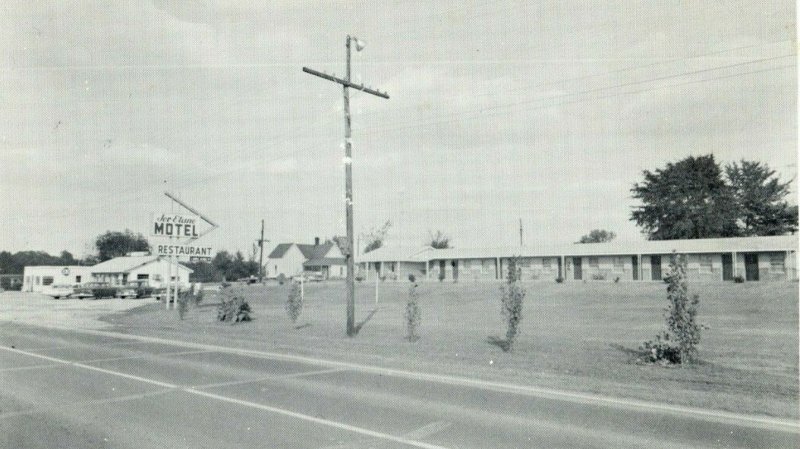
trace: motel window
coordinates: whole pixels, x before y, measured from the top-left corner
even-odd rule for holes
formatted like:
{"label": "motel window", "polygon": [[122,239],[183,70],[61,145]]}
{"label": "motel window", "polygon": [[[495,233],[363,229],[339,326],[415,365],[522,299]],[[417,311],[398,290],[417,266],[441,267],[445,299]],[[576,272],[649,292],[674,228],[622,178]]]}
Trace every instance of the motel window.
{"label": "motel window", "polygon": [[770,271],[779,272],[783,272],[785,267],[784,264],[785,264],[784,255],[782,254],[771,254],[770,257]]}
{"label": "motel window", "polygon": [[712,256],[708,255],[700,255],[699,258],[699,267],[701,272],[711,272],[712,270]]}
{"label": "motel window", "polygon": [[81,278],[83,278],[79,275],[78,274],[75,278],[75,283],[81,283]]}
{"label": "motel window", "polygon": [[595,267],[595,268],[599,266],[598,259],[598,257],[589,257],[589,266],[591,267]]}
{"label": "motel window", "polygon": [[44,276],[42,280],[42,285],[49,285],[53,284],[54,280],[55,279],[51,276]]}
{"label": "motel window", "polygon": [[153,279],[153,280],[158,282],[162,281],[163,278],[162,277],[160,274],[154,274]]}
{"label": "motel window", "polygon": [[493,260],[487,259],[482,261],[482,272],[485,273],[490,273],[494,268],[495,261]]}
{"label": "motel window", "polygon": [[623,269],[624,267],[624,261],[623,257],[614,257],[613,261],[614,263],[614,268],[617,269]]}
{"label": "motel window", "polygon": [[145,273],[143,274],[137,274],[137,280],[148,280],[149,278],[149,274]]}
{"label": "motel window", "polygon": [[549,258],[543,258],[542,261],[542,265],[543,269],[551,269],[551,259]]}

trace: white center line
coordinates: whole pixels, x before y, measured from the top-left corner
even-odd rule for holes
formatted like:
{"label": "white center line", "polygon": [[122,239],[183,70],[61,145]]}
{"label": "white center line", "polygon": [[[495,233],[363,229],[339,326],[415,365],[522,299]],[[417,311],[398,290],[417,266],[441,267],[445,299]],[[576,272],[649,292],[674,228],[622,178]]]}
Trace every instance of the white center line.
{"label": "white center line", "polygon": [[[76,367],[134,380],[141,382],[160,386],[170,389],[176,389],[194,395],[278,414],[326,426],[384,440],[396,442],[410,446],[425,449],[448,449],[443,446],[435,445],[368,429],[339,422],[325,419],[288,410],[202,391],[189,387],[184,387],[147,378],[70,361],[10,348],[0,347],[0,349],[20,354],[52,361]],[[109,401],[114,400],[110,397]]]}

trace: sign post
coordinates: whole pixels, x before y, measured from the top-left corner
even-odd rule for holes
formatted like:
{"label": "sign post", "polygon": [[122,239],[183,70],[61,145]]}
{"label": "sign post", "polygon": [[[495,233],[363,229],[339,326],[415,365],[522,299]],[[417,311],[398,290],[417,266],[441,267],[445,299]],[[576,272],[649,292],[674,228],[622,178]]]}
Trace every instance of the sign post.
{"label": "sign post", "polygon": [[[209,259],[214,255],[211,247],[190,246],[189,243],[197,240],[218,227],[213,221],[168,192],[164,192],[166,196],[194,215],[188,215],[169,213],[164,213],[153,216],[150,231],[150,235],[154,237],[165,237],[169,239],[166,245],[160,244],[156,246],[156,255],[166,257],[168,261],[167,285],[165,295],[165,308],[169,309],[170,299],[172,298],[177,309],[179,289],[179,278],[180,272],[179,261],[180,257]],[[209,229],[198,233],[198,226],[201,220],[210,225]],[[173,260],[175,267],[174,285],[172,289],[172,272]],[[187,239],[183,242],[179,242],[183,238]]]}

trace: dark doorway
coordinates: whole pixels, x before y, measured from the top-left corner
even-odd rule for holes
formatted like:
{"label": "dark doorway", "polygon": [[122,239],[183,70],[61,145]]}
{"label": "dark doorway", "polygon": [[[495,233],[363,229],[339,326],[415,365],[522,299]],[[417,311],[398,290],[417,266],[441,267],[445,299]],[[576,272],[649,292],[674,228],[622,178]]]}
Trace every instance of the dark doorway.
{"label": "dark doorway", "polygon": [[574,272],[574,279],[577,280],[581,280],[582,278],[582,258],[576,257],[573,258]]}
{"label": "dark doorway", "polygon": [[458,279],[458,262],[457,260],[453,260],[451,263],[452,268],[453,272],[453,279],[455,283]]}
{"label": "dark doorway", "polygon": [[558,277],[563,279],[563,272],[562,261],[560,257],[558,259],[557,257],[558,273]]}
{"label": "dark doorway", "polygon": [[439,278],[440,280],[444,280],[446,275],[446,263],[444,260],[440,260],[439,263]]}
{"label": "dark doorway", "polygon": [[759,281],[758,254],[744,254],[745,264],[745,272],[747,281]]}
{"label": "dark doorway", "polygon": [[661,260],[661,256],[651,256],[651,264],[652,280],[658,280],[658,281],[662,280]]}
{"label": "dark doorway", "polygon": [[723,281],[729,281],[733,279],[733,260],[731,254],[722,254],[722,271]]}
{"label": "dark doorway", "polygon": [[633,256],[631,257],[632,265],[632,279],[635,280],[639,280],[639,261],[637,256]]}

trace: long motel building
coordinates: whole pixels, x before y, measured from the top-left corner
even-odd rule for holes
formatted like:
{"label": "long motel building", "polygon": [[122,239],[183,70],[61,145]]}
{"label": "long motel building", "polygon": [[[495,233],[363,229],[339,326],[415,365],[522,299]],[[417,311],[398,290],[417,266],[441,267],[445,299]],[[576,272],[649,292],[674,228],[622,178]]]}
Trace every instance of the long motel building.
{"label": "long motel building", "polygon": [[551,246],[528,246],[485,248],[459,248],[437,249],[426,247],[413,249],[393,248],[381,248],[357,257],[359,275],[365,279],[406,280],[411,273],[418,279],[461,281],[498,280],[505,278],[510,258],[517,258],[523,280],[540,280],[553,281],[559,277],[565,282],[588,281],[662,281],[667,273],[672,253],[687,256],[687,279],[702,281],[733,281],[738,278],[747,282],[766,281],[796,281],[798,237],[794,235],[779,236],[697,239],[633,242],[616,242]]}

